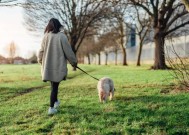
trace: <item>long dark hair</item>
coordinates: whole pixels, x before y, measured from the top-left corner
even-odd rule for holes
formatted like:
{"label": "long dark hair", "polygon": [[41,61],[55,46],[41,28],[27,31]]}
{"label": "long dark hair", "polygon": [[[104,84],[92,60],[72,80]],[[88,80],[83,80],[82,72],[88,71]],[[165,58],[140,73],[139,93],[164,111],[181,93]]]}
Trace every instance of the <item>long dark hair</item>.
{"label": "long dark hair", "polygon": [[45,32],[44,33],[48,32],[47,33],[51,32],[54,33],[58,33],[60,31],[60,27],[62,27],[62,26],[58,19],[52,18],[51,18],[48,24],[45,29]]}

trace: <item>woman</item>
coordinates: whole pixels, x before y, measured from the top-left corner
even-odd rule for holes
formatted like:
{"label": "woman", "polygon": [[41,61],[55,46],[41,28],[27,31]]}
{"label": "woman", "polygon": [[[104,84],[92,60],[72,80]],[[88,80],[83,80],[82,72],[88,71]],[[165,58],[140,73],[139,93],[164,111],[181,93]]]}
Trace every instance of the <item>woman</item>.
{"label": "woman", "polygon": [[46,82],[47,81],[51,81],[51,85],[50,106],[48,112],[49,115],[57,112],[57,107],[58,107],[60,103],[57,98],[58,92],[59,83],[63,80],[65,80],[67,75],[67,59],[73,67],[77,67],[77,60],[75,54],[74,54],[70,45],[65,35],[61,30],[62,25],[60,23],[57,19],[53,18],[52,17],[46,27],[44,36],[42,41],[41,48],[39,51],[38,57],[38,61],[42,66],[41,68],[42,80]]}

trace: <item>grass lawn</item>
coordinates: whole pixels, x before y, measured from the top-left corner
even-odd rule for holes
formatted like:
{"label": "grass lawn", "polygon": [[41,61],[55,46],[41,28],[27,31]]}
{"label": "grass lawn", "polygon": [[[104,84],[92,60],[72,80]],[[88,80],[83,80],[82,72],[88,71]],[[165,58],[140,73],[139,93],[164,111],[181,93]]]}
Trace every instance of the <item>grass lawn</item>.
{"label": "grass lawn", "polygon": [[59,98],[61,104],[57,114],[53,116],[48,116],[47,111],[49,106],[50,84],[49,82],[45,83],[41,81],[40,70],[40,65],[0,65],[0,135],[10,135],[45,134],[43,135],[50,134],[56,135],[63,134],[101,135],[119,134],[130,135],[148,134],[161,135],[185,135],[189,134],[189,93],[176,93],[173,89],[173,85],[175,81],[168,71],[158,71],[148,70],[149,66],[136,67],[134,66],[112,66],[78,65],[83,69],[92,75],[98,78],[106,76],[111,77],[114,81],[116,90],[114,100],[103,104],[99,102],[96,86],[97,85],[97,81],[80,71],[73,72],[69,66],[69,73],[67,81],[62,81],[59,90]]}

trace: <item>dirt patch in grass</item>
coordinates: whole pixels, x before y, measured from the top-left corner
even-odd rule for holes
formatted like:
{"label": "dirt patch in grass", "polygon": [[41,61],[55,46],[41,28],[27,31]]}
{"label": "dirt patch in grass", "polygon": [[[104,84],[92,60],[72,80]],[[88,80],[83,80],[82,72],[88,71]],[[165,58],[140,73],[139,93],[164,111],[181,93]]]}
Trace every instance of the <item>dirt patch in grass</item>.
{"label": "dirt patch in grass", "polygon": [[18,93],[17,96],[19,96],[29,93],[34,92],[32,91],[37,90],[45,87],[47,86],[35,86],[37,87],[33,87],[26,89],[25,90]]}
{"label": "dirt patch in grass", "polygon": [[15,97],[16,99],[16,97],[24,95],[32,92],[36,90],[41,89],[47,86],[35,86],[37,87],[32,87],[21,91],[17,92],[16,93],[6,97],[7,98],[3,99],[3,101],[14,100]]}
{"label": "dirt patch in grass", "polygon": [[14,80],[10,80],[0,79],[0,83],[10,83],[14,82]]}
{"label": "dirt patch in grass", "polygon": [[36,79],[36,77],[31,77],[23,76],[14,80],[12,79],[0,79],[0,83],[11,83],[15,82],[19,80],[20,82],[20,80],[25,81],[37,80]]}

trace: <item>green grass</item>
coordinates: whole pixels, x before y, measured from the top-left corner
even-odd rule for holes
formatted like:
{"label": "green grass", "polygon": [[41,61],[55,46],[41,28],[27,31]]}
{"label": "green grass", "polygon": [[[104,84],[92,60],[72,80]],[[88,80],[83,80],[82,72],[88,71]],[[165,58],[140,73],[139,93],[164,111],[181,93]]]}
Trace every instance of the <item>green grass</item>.
{"label": "green grass", "polygon": [[47,111],[49,106],[50,82],[44,83],[41,81],[40,70],[40,65],[0,65],[0,134],[5,135],[10,135],[14,134],[19,135],[51,134],[55,135],[64,134],[75,134],[90,135],[94,134],[99,135],[118,135],[126,134],[131,135],[147,134],[162,135],[184,135],[189,134],[189,93],[174,93],[172,84],[176,82],[169,73],[169,71],[158,71],[148,70],[149,66],[136,67],[134,66],[98,66],[78,65],[92,75],[98,78],[106,76],[111,77],[114,81],[116,90],[114,100],[106,103],[105,104],[99,103],[97,91],[96,87],[97,81],[79,71],[74,72],[70,70],[67,81],[62,81],[59,90],[59,97],[61,104],[57,114],[53,116],[48,116]]}

